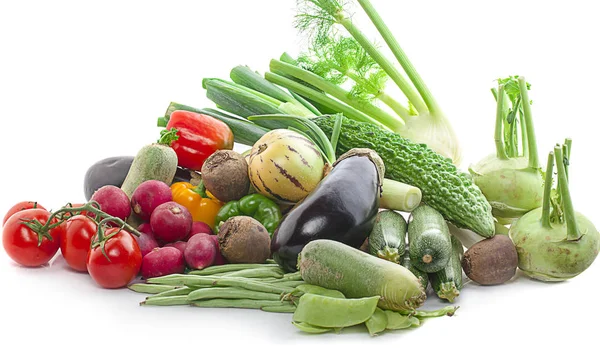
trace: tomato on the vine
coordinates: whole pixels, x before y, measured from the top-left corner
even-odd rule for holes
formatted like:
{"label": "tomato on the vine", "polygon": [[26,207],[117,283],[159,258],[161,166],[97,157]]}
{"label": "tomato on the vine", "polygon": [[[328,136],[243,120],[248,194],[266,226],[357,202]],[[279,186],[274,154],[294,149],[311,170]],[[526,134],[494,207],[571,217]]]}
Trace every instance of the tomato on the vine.
{"label": "tomato on the vine", "polygon": [[9,210],[5,215],[3,221],[3,225],[6,223],[9,218],[17,212],[24,210],[33,209],[41,209],[46,210],[44,207],[36,202],[32,201],[23,201],[16,204],[12,207]]}
{"label": "tomato on the vine", "polygon": [[108,258],[103,254],[101,246],[95,246],[89,251],[87,259],[87,268],[88,272],[94,281],[99,285],[105,288],[120,288],[125,286],[131,282],[139,273],[142,261],[142,255],[139,247],[133,236],[126,231],[118,228],[110,228],[103,232],[107,236],[116,232],[116,234],[108,239],[104,245],[105,252]]}
{"label": "tomato on the vine", "polygon": [[62,229],[60,225],[49,230],[47,235],[41,235],[23,222],[35,220],[42,224],[46,223],[51,214],[44,209],[28,209],[26,210],[18,211],[9,218],[4,226],[2,234],[2,240],[4,248],[11,259],[24,266],[33,267],[41,266],[51,260],[57,252],[59,248]]}
{"label": "tomato on the vine", "polygon": [[94,236],[97,232],[97,224],[90,218],[83,215],[75,215],[67,220],[64,224],[64,228],[60,246],[61,252],[65,260],[70,267],[78,271],[83,272],[87,272],[87,265],[86,265],[88,253],[90,251],[91,241]]}

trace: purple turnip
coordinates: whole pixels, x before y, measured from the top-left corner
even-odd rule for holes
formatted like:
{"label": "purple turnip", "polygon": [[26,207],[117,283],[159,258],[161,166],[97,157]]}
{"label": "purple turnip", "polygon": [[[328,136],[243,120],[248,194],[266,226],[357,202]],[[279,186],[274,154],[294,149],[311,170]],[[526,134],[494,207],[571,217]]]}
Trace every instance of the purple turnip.
{"label": "purple turnip", "polygon": [[106,185],[95,191],[90,200],[98,202],[102,211],[109,215],[125,220],[128,218],[131,213],[130,200],[123,190],[113,185]]}
{"label": "purple turnip", "polygon": [[187,265],[193,269],[202,269],[212,265],[213,264],[218,253],[218,249],[211,236],[206,234],[197,234],[188,240],[184,255]]}
{"label": "purple turnip", "polygon": [[162,181],[154,180],[148,180],[138,186],[132,195],[131,200],[131,207],[136,214],[141,218],[145,220],[148,220],[155,208],[164,203],[172,201],[172,193],[170,187]]}
{"label": "purple turnip", "polygon": [[153,212],[150,218],[150,222],[152,230],[156,239],[166,244],[167,243],[183,240],[188,236],[191,230],[193,222],[192,217],[188,210],[181,205],[175,202],[167,202],[158,206]]}
{"label": "purple turnip", "polygon": [[143,257],[141,268],[142,277],[146,279],[150,278],[179,273],[183,273],[185,269],[185,263],[183,255],[180,250],[173,247],[164,247],[160,248],[156,248]]}

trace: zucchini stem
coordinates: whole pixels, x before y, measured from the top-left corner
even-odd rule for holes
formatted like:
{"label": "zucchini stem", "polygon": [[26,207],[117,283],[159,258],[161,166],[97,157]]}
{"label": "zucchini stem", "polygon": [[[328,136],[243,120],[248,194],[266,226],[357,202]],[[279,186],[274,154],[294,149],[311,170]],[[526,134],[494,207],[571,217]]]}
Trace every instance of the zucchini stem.
{"label": "zucchini stem", "polygon": [[550,198],[552,191],[552,187],[554,164],[554,152],[549,152],[545,176],[544,187],[544,192],[543,201],[541,222],[543,227],[550,229],[551,228],[550,217],[550,208],[551,204],[550,202]]}
{"label": "zucchini stem", "polygon": [[401,47],[379,14],[373,6],[370,0],[357,0],[369,17],[388,46],[412,82],[422,98],[428,109],[430,114],[435,115],[439,112],[439,108],[433,96]]}
{"label": "zucchini stem", "polygon": [[521,97],[521,101],[524,113],[525,124],[528,142],[529,160],[529,167],[533,169],[539,169],[539,163],[536,138],[533,123],[532,114],[529,97],[528,96],[527,84],[525,79],[522,75],[519,78],[519,86]]}
{"label": "zucchini stem", "polygon": [[555,146],[554,151],[558,173],[558,181],[560,185],[560,194],[563,207],[565,220],[567,225],[567,240],[572,241],[579,240],[582,236],[581,232],[578,228],[575,215],[575,212],[569,190],[568,181],[566,175],[563,152],[562,146]]}
{"label": "zucchini stem", "polygon": [[[496,121],[495,128],[495,136],[494,136],[496,147],[496,154],[499,159],[507,160],[508,156],[506,150],[503,140],[504,111],[504,100],[505,96],[504,89],[504,85],[501,84],[498,88],[498,92],[494,94],[497,95]],[[497,91],[494,88],[493,91]]]}

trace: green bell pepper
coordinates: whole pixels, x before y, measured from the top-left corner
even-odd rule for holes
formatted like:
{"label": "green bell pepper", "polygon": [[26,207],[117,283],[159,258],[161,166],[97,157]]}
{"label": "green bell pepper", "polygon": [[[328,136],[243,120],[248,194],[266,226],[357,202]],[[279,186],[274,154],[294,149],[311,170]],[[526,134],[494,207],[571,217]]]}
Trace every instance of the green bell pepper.
{"label": "green bell pepper", "polygon": [[215,228],[218,233],[220,223],[227,221],[230,218],[236,216],[249,216],[255,219],[262,224],[271,236],[273,234],[279,223],[282,218],[281,210],[277,204],[268,198],[259,194],[250,194],[237,201],[231,201],[225,204],[218,212],[215,219]]}

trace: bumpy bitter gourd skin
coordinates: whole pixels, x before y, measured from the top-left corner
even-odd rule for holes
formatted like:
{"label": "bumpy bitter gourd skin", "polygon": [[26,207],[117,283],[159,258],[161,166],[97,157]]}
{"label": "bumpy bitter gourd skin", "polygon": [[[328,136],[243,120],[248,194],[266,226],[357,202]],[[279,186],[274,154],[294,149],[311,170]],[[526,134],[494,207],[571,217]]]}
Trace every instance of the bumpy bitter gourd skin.
{"label": "bumpy bitter gourd skin", "polygon": [[[352,148],[370,148],[377,152],[384,161],[386,169],[384,177],[418,187],[422,191],[423,201],[438,211],[447,219],[459,227],[469,229],[487,238],[494,236],[494,223],[490,205],[481,191],[467,174],[461,172],[447,159],[431,150],[424,144],[417,144],[395,133],[381,129],[375,125],[359,122],[344,117],[336,152],[339,156]],[[327,116],[312,119],[316,124],[327,136],[331,136],[335,118]]]}

